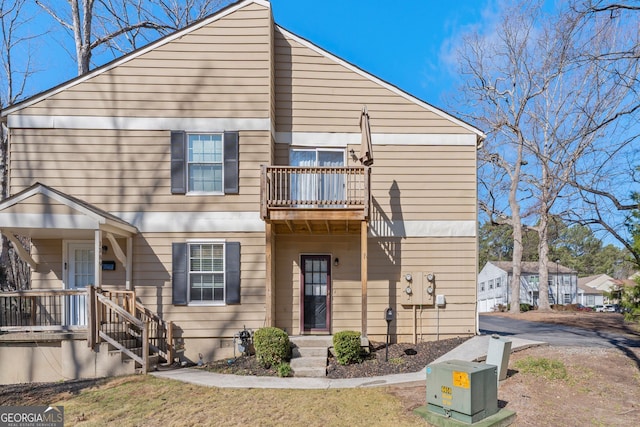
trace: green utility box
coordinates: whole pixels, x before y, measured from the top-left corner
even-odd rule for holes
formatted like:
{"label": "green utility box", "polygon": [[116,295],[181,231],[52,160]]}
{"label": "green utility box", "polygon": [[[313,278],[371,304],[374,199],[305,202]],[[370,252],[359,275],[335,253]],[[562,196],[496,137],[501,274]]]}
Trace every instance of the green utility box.
{"label": "green utility box", "polygon": [[497,395],[497,367],[493,365],[455,360],[428,365],[426,369],[426,393],[427,409],[434,413],[470,424],[477,422],[498,412]]}

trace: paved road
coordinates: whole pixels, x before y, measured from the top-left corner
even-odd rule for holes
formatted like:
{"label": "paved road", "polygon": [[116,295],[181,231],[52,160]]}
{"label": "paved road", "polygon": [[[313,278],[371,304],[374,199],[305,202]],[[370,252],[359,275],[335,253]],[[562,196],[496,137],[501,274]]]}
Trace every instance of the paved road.
{"label": "paved road", "polygon": [[640,347],[640,340],[632,337],[614,334],[603,331],[592,331],[574,327],[512,319],[503,317],[480,315],[480,333],[485,334],[496,334],[507,337],[511,336],[530,340],[546,342],[553,346],[575,346],[604,347],[608,348],[615,347]]}

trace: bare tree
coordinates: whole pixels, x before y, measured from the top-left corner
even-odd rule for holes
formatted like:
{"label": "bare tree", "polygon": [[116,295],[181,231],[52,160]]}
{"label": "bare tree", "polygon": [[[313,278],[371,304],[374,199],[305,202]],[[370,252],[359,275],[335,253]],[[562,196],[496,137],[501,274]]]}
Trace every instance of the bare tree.
{"label": "bare tree", "polygon": [[[476,32],[465,37],[458,52],[460,60],[460,71],[466,81],[460,91],[464,99],[458,101],[471,107],[471,112],[461,113],[484,129],[488,136],[480,152],[482,182],[487,191],[481,192],[481,209],[490,217],[491,221],[500,224],[507,224],[513,228],[513,250],[510,312],[519,313],[521,270],[523,248],[523,220],[521,216],[521,204],[530,198],[530,194],[522,191],[522,168],[528,164],[526,148],[529,144],[526,113],[533,100],[540,95],[541,89],[533,85],[535,68],[529,66],[536,61],[530,46],[531,35],[536,29],[527,12],[535,14],[536,10],[523,11],[516,8],[507,8],[497,28],[492,29],[491,36]],[[495,201],[506,196],[509,204],[504,207],[498,206]]]}
{"label": "bare tree", "polygon": [[87,72],[91,67],[92,55],[99,48],[110,49],[115,57],[126,53],[152,41],[163,35],[184,27],[212,13],[224,5],[229,4],[233,0],[67,0],[67,8],[62,8],[58,3],[51,0],[36,0],[37,4],[51,16],[56,22],[73,35],[79,75]]}
{"label": "bare tree", "polygon": [[217,10],[233,2],[235,0],[148,0],[149,5],[146,7],[147,15],[147,19],[158,24],[162,27],[162,32],[171,32],[190,25],[195,22],[211,14]]}
{"label": "bare tree", "polygon": [[[634,111],[633,102],[637,102],[629,82],[637,78],[637,63],[616,64],[617,73],[606,72],[598,62],[585,60],[587,50],[603,55],[617,50],[626,28],[614,20],[586,24],[582,16],[566,8],[547,15],[541,1],[525,1],[514,7],[503,10],[497,25],[491,32],[466,38],[461,51],[461,70],[466,79],[462,89],[463,105],[471,105],[474,110],[466,117],[487,128],[488,138],[481,156],[484,168],[504,170],[504,174],[488,174],[495,178],[484,186],[493,190],[480,193],[484,200],[481,206],[488,215],[499,214],[503,222],[514,227],[514,249],[511,311],[519,311],[519,266],[521,259],[522,220],[529,218],[529,227],[537,231],[539,238],[539,309],[549,309],[548,257],[549,253],[549,227],[552,214],[563,213],[570,209],[561,198],[573,194],[568,185],[572,177],[591,170],[593,165],[587,159],[603,161],[602,154],[614,152],[619,145],[610,142],[610,128]],[[501,188],[504,178],[509,182],[508,209],[497,210],[486,201],[496,196],[491,192]]]}
{"label": "bare tree", "polygon": [[[98,48],[105,47],[115,39],[123,34],[132,33],[144,28],[148,29],[159,30],[159,25],[146,20],[130,22],[119,21],[120,25],[113,27],[106,25],[107,21],[102,20],[97,32],[93,22],[101,16],[108,16],[110,1],[80,0],[67,0],[68,8],[57,8],[45,0],[36,0],[37,4],[44,10],[59,24],[73,34],[79,75],[89,72],[93,52]],[[140,5],[139,3],[127,2],[128,3]]]}
{"label": "bare tree", "polygon": [[[21,99],[26,95],[25,90],[28,80],[38,71],[35,66],[33,42],[43,34],[36,32],[32,32],[31,20],[35,17],[25,14],[25,6],[28,0],[0,0],[0,86],[0,109],[13,104]],[[29,281],[29,267],[19,257],[10,242],[2,235],[0,262],[3,275],[2,288],[17,289],[26,287]],[[8,194],[7,166],[8,132],[3,123],[0,130],[0,196],[3,200]],[[20,239],[28,249],[29,245],[28,239]]]}
{"label": "bare tree", "polygon": [[593,30],[606,26],[617,26],[618,42],[610,49],[597,49],[598,44],[587,43],[578,58],[581,63],[591,63],[596,65],[603,74],[613,81],[628,88],[627,99],[613,113],[611,126],[615,126],[615,131],[607,133],[607,149],[594,154],[591,167],[576,171],[570,178],[570,182],[577,192],[573,202],[575,207],[570,218],[575,222],[603,230],[630,251],[636,263],[640,263],[640,254],[634,244],[628,225],[631,211],[640,208],[633,195],[638,192],[640,181],[638,166],[640,162],[638,150],[633,148],[640,135],[637,125],[640,113],[640,76],[637,71],[640,66],[640,34],[637,29],[640,18],[640,2],[636,0],[623,0],[616,2],[601,0],[575,0],[571,5],[582,26],[595,34],[599,33]]}

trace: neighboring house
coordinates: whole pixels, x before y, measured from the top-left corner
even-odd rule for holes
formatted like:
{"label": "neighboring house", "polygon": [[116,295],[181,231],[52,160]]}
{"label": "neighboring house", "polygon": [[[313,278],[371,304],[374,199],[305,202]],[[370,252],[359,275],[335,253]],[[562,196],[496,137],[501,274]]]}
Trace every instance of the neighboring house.
{"label": "neighboring house", "polygon": [[578,281],[579,284],[586,286],[590,288],[599,290],[605,292],[609,292],[618,289],[621,285],[620,280],[613,278],[606,274],[600,274],[581,278]]}
{"label": "neighboring house", "polygon": [[603,296],[603,303],[620,303],[620,291],[627,286],[635,286],[635,281],[631,279],[615,279],[605,274],[601,274],[578,279],[580,283],[584,284],[586,287],[600,291]]}
{"label": "neighboring house", "polygon": [[[51,362],[61,372],[27,373],[27,381],[108,374],[92,351],[105,342],[135,354],[114,337],[126,335],[158,351],[164,359],[209,360],[234,355],[234,338],[243,328],[280,327],[291,335],[326,334],[352,329],[381,342],[387,333],[386,308],[395,310],[390,329],[392,341],[407,342],[472,335],[476,332],[477,223],[476,150],[484,135],[479,130],[385,82],[273,23],[268,1],[246,0],[77,78],[2,111],[9,147],[9,197],[0,204],[0,231],[15,244],[30,265],[33,291],[0,295],[4,304],[2,331],[72,331],[47,336],[47,351],[33,344],[41,335],[0,336],[1,371],[6,372],[10,353],[32,363],[27,367],[11,365],[20,372]],[[371,118],[372,147],[362,142],[367,126],[366,105]],[[30,248],[22,248],[16,236],[29,236]],[[145,350],[137,363],[149,367]]]}
{"label": "neighboring house", "polygon": [[590,277],[586,277],[584,278],[578,278],[578,303],[588,307],[603,306],[605,303],[604,291],[589,286],[588,284]]}
{"label": "neighboring house", "polygon": [[[511,293],[510,289],[513,272],[512,261],[488,261],[479,274],[477,280],[478,292],[477,309],[480,313],[494,311],[498,305],[507,305],[511,303]],[[550,304],[569,304],[576,303],[577,285],[577,272],[567,267],[549,261],[548,267],[549,295]],[[539,262],[522,262],[521,267],[520,294],[519,303],[537,306],[539,297]]]}

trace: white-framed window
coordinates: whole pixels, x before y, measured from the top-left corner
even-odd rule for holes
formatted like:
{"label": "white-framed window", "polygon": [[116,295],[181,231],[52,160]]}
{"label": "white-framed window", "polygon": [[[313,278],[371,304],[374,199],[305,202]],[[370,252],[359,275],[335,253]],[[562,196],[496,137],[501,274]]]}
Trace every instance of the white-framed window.
{"label": "white-framed window", "polygon": [[488,289],[493,289],[494,285],[494,279],[490,279],[488,282]]}
{"label": "white-framed window", "polygon": [[189,260],[188,264],[189,296],[189,303],[208,303],[223,304],[225,301],[225,256],[224,243],[188,243],[188,252]]}
{"label": "white-framed window", "polygon": [[564,304],[570,304],[571,302],[571,294],[569,293],[565,293],[563,296],[563,300]]}
{"label": "white-framed window", "polygon": [[537,275],[530,275],[528,278],[528,282],[531,284],[537,284],[539,281],[539,276]]}
{"label": "white-framed window", "polygon": [[586,298],[586,305],[591,306],[595,305],[595,296],[593,295],[587,295]]}
{"label": "white-framed window", "polygon": [[480,285],[480,291],[484,291],[485,289],[485,282],[481,282]]}
{"label": "white-framed window", "polygon": [[495,279],[495,286],[496,288],[500,288],[501,286],[501,278],[499,277]]}
{"label": "white-framed window", "polygon": [[200,196],[232,194],[239,194],[240,185],[239,178],[239,132],[235,131],[215,132],[189,132],[182,130],[172,130],[170,134],[171,138],[171,160],[170,164],[171,184],[171,194],[178,195],[191,195]]}
{"label": "white-framed window", "polygon": [[566,287],[567,286],[570,284],[571,280],[571,275],[567,274],[566,274],[564,275],[563,276],[563,283]]}
{"label": "white-framed window", "polygon": [[223,165],[224,156],[223,147],[223,133],[189,133],[187,136],[187,172],[188,192],[193,193],[222,193],[224,180],[223,173],[224,168]]}

